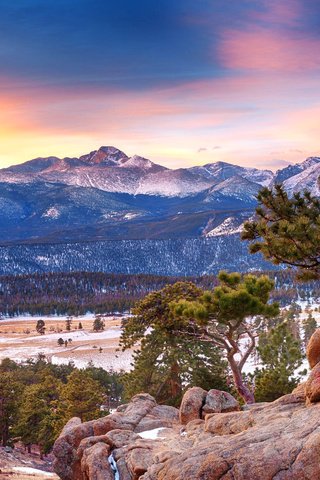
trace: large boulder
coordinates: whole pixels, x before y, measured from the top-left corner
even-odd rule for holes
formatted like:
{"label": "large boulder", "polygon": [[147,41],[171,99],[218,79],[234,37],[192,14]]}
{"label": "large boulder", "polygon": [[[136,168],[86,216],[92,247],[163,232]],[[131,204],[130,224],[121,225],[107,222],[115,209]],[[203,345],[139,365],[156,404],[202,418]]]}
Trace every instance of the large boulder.
{"label": "large boulder", "polygon": [[139,439],[139,436],[131,431],[129,430],[125,430],[117,429],[109,432],[105,436],[107,442],[110,446],[113,449],[117,448],[121,448],[138,439]]}
{"label": "large boulder", "polygon": [[[159,406],[153,397],[148,394],[139,394],[134,396],[129,404],[122,406],[114,414],[92,421],[81,423],[80,419],[75,418],[70,420],[66,425],[54,445],[53,452],[54,458],[54,471],[59,475],[62,480],[86,480],[87,471],[93,471],[90,465],[91,453],[87,461],[87,450],[94,452],[97,448],[90,450],[94,446],[99,443],[99,450],[117,448],[137,438],[134,432],[139,432],[155,428],[159,428],[170,427],[174,424],[178,424],[178,410],[173,407]],[[101,447],[103,443],[106,447]]]}
{"label": "large boulder", "polygon": [[202,416],[204,419],[206,414],[215,413],[220,413],[236,411],[240,410],[240,406],[239,403],[230,393],[214,389],[211,389],[207,394],[205,400],[202,410]]}
{"label": "large boulder", "polygon": [[[271,403],[253,404],[247,410],[223,412],[218,399],[223,397],[220,392],[206,392],[202,389],[193,389],[186,394],[184,415],[197,417],[184,424],[177,423],[177,411],[171,407],[157,406],[149,396],[140,395],[114,415],[104,425],[119,424],[121,428],[114,429],[99,435],[95,435],[95,422],[82,423],[75,419],[67,425],[54,448],[61,456],[56,460],[60,468],[62,479],[83,480],[110,480],[113,475],[107,460],[110,453],[116,462],[121,480],[270,480],[312,480],[320,478],[320,405],[317,401],[316,388],[320,373],[320,363],[313,370],[305,386],[301,386],[294,393],[286,395]],[[144,427],[156,425],[162,419],[164,425],[171,422],[171,426],[161,429],[156,439],[154,430],[147,438],[141,438],[137,431]],[[206,404],[212,408],[221,409],[221,413],[206,413],[203,421],[203,409]],[[226,407],[238,408],[231,398],[227,397]],[[309,399],[309,405],[305,404],[304,395],[305,390]],[[65,470],[61,469],[64,460]],[[186,421],[186,416],[181,419]]]}
{"label": "large boulder", "polygon": [[232,480],[312,480],[320,477],[320,426],[319,422],[320,408],[319,403],[308,409],[303,402],[287,403],[292,397],[288,396],[283,402],[279,401],[264,405],[244,411],[208,415],[205,422],[207,430],[212,431],[211,435],[207,432],[202,433],[199,429],[197,442],[163,463],[154,463],[139,480]]}
{"label": "large boulder", "polygon": [[189,421],[202,418],[202,408],[204,404],[207,395],[207,391],[199,387],[193,387],[188,390],[184,395],[181,404],[179,413],[180,423],[183,424],[187,424]]}
{"label": "large boulder", "polygon": [[306,382],[301,382],[303,383],[298,384],[296,388],[292,391],[292,394],[297,396],[301,401],[305,401],[306,399],[306,394],[305,390],[306,386]]}
{"label": "large boulder", "polygon": [[306,355],[311,369],[316,366],[317,363],[320,362],[320,329],[317,329],[313,334],[310,339],[308,343],[307,348]]}
{"label": "large boulder", "polygon": [[212,433],[216,435],[227,435],[239,433],[244,431],[250,428],[254,425],[254,417],[251,411],[249,409],[248,411],[238,412],[231,412],[224,415],[216,414],[207,414],[205,422],[205,431]]}
{"label": "large boulder", "polygon": [[158,405],[152,409],[150,413],[145,416],[139,423],[135,430],[136,434],[137,433],[158,428],[169,427],[173,424],[179,422],[179,410],[175,407],[163,405]]}
{"label": "large boulder", "polygon": [[81,462],[81,469],[84,480],[114,480],[114,475],[110,465],[108,461],[109,451],[109,447],[105,443],[97,443],[84,451],[83,456]]}
{"label": "large boulder", "polygon": [[54,470],[61,479],[66,480],[82,480],[81,466],[77,453],[77,449],[83,439],[94,436],[93,425],[94,422],[86,422],[82,424],[80,418],[73,418],[66,424],[59,437],[56,441],[53,448],[54,462]]}
{"label": "large boulder", "polygon": [[320,363],[318,363],[312,370],[306,382],[305,387],[305,392],[308,404],[309,403],[320,402]]}

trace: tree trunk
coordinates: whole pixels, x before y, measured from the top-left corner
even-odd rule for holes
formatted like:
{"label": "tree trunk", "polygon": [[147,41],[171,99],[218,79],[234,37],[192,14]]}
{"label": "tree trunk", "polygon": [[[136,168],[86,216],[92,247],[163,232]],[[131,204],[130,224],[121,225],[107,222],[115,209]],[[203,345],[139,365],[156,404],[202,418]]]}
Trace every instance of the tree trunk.
{"label": "tree trunk", "polygon": [[6,421],[3,426],[1,435],[2,439],[2,446],[6,447],[9,437],[9,427]]}
{"label": "tree trunk", "polygon": [[255,400],[254,395],[244,383],[243,380],[242,375],[237,363],[231,355],[229,356],[228,354],[228,359],[230,367],[232,371],[233,377],[235,384],[235,386],[240,396],[242,397],[246,404],[256,403],[255,402]]}
{"label": "tree trunk", "polygon": [[176,361],[172,363],[171,368],[170,383],[170,387],[172,398],[176,398],[182,394],[182,389],[180,377],[180,369],[178,364]]}

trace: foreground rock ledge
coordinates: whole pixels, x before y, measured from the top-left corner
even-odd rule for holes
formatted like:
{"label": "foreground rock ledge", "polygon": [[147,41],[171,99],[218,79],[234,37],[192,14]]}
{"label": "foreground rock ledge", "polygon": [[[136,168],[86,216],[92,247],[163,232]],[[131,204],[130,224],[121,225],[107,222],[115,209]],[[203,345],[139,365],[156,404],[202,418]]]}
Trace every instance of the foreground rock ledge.
{"label": "foreground rock ledge", "polygon": [[[228,403],[224,413],[206,413],[211,405],[221,411],[222,400],[226,398],[224,392],[191,389],[182,404],[180,415],[184,425],[179,422],[179,411],[173,407],[159,406],[149,394],[136,395],[128,405],[120,407],[116,413],[94,421],[83,423],[78,419],[73,419],[67,424],[54,446],[55,461],[54,466],[56,473],[64,480],[113,480],[114,475],[106,458],[112,453],[116,460],[121,480],[309,480],[320,478],[320,403],[306,405],[304,389],[300,388],[272,403],[254,405],[241,412],[237,403],[228,396]],[[141,438],[138,433],[160,427],[164,428],[159,433],[160,437],[155,440]],[[187,424],[186,411],[191,419]],[[194,411],[192,411],[192,399],[194,399]],[[202,407],[198,399],[202,398]]]}

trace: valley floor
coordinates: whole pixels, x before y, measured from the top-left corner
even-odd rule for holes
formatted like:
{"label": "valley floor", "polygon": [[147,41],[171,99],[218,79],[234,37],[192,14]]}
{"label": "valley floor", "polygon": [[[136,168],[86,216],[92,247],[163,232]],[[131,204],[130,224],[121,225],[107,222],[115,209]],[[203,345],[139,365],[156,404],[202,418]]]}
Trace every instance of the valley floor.
{"label": "valley floor", "polygon": [[[118,345],[121,332],[121,323],[123,316],[111,316],[105,317],[105,330],[101,332],[93,332],[92,327],[94,315],[73,317],[71,331],[66,331],[65,322],[67,317],[47,316],[38,317],[24,316],[0,320],[0,361],[7,357],[18,362],[25,361],[30,358],[37,358],[38,354],[43,354],[54,364],[65,364],[72,362],[79,368],[85,368],[89,362],[95,366],[110,370],[118,371],[122,370],[127,371],[131,369],[132,351],[121,352]],[[299,316],[300,324],[308,315],[310,311],[320,327],[320,312],[314,310],[317,304],[309,305],[305,302],[301,302],[302,312]],[[259,366],[255,357],[251,355],[244,368],[244,373],[251,373]],[[46,329],[46,334],[40,336],[36,331],[36,322],[41,318],[45,321]],[[67,347],[58,345],[58,338],[69,341]],[[308,368],[307,360],[304,360],[298,372]],[[80,321],[84,329],[76,328]],[[244,344],[247,339],[243,339]]]}
{"label": "valley floor", "polygon": [[[81,317],[74,318],[71,331],[66,331],[65,326],[66,317],[41,317],[45,322],[47,334],[39,335],[36,331],[36,324],[39,317],[22,317],[0,320],[0,361],[7,357],[19,362],[31,358],[35,358],[40,354],[44,354],[53,364],[63,364],[73,361],[76,367],[82,368],[87,366],[90,361],[96,366],[109,370],[117,371],[130,369],[131,351],[122,352],[117,349],[121,330],[120,331],[122,317],[106,317],[105,331],[99,332],[92,332],[93,316],[88,315]],[[58,338],[69,341],[67,347],[58,345]],[[74,329],[80,322],[82,323],[83,329]]]}

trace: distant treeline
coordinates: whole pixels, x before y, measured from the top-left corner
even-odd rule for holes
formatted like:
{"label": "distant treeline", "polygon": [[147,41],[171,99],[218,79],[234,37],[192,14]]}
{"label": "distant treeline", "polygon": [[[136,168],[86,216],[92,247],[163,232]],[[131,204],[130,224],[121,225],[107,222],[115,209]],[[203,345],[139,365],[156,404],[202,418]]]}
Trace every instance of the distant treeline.
{"label": "distant treeline", "polygon": [[[218,284],[215,276],[190,277],[171,277],[139,274],[135,275],[98,273],[94,272],[77,272],[73,273],[48,273],[5,276],[0,276],[0,316],[13,316],[25,314],[38,315],[82,315],[87,312],[102,313],[118,313],[128,312],[137,301],[152,291],[159,290],[167,284],[172,284],[178,281],[190,281],[205,289],[210,289]],[[320,297],[320,282],[299,283],[295,281],[293,273],[287,270],[266,272],[270,277],[275,279],[276,288],[273,295],[274,299],[285,305],[298,300],[316,299]]]}
{"label": "distant treeline", "polygon": [[[52,314],[63,315],[82,315],[87,312],[104,313],[122,313],[130,310],[135,302],[151,292],[162,288],[167,284],[172,284],[186,278],[170,277],[138,274],[136,275],[78,272],[74,273],[47,273],[10,276],[0,276],[0,315],[5,316],[14,316],[28,313],[32,315],[48,315]],[[207,290],[217,283],[215,277],[210,276],[198,278],[188,277],[188,281],[193,281]]]}

